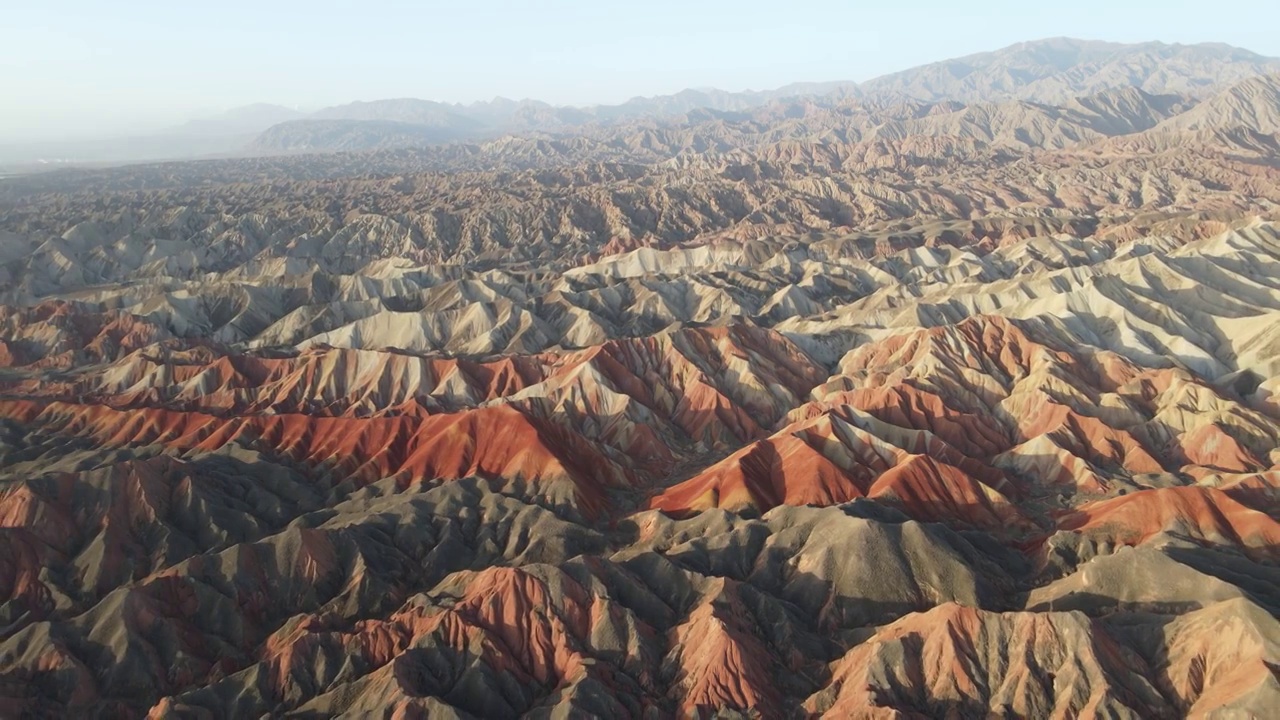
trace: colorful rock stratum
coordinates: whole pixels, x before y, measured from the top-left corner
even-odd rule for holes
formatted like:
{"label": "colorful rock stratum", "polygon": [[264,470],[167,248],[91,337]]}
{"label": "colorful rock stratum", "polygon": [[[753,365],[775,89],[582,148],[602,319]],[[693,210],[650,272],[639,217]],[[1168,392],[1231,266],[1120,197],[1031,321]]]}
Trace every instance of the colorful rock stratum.
{"label": "colorful rock stratum", "polygon": [[1215,84],[1187,77],[1196,66],[1166,53],[1149,60],[1141,86],[1074,87],[1080,67],[995,100],[922,96],[932,69],[860,92],[779,100],[739,112],[709,111],[523,133],[449,146],[49,172],[0,182],[0,716],[102,718],[712,718],[1272,718],[1280,716],[1280,74],[1234,74]]}

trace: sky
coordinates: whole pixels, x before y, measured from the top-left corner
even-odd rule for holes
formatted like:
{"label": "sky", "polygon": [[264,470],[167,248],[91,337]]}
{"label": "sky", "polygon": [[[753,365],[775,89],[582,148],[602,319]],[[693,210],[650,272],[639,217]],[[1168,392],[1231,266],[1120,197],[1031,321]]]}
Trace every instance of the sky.
{"label": "sky", "polygon": [[220,0],[211,3],[162,0],[2,0],[4,21],[0,28],[0,143],[143,133],[250,103],[265,102],[310,109],[353,101],[403,97],[465,103],[500,96],[578,105],[621,102],[632,97],[671,93],[690,87],[715,87],[732,91],[773,88],[797,81],[861,80],[922,64],[1045,37],[1065,36],[1114,41],[1221,42],[1280,57],[1280,2],[1251,0],[1074,0],[1067,2],[984,0],[791,1],[655,0],[622,4],[605,0]]}

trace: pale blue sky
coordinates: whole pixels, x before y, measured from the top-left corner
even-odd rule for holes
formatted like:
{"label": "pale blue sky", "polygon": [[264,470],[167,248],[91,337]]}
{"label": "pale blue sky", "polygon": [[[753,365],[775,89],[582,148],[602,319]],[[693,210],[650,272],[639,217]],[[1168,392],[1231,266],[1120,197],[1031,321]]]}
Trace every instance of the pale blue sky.
{"label": "pale blue sky", "polygon": [[895,2],[664,0],[626,4],[592,0],[460,1],[358,0],[222,0],[201,3],[176,0],[4,0],[0,37],[0,141],[145,130],[255,101],[314,107],[351,101],[406,96],[465,102],[497,96],[532,97],[562,104],[616,103],[631,97],[709,86],[732,90],[771,88],[796,81],[861,80],[919,64],[1050,36],[1068,36],[1120,41],[1223,42],[1280,57],[1280,2],[1255,0],[1072,0],[1065,2],[986,0],[903,0]]}

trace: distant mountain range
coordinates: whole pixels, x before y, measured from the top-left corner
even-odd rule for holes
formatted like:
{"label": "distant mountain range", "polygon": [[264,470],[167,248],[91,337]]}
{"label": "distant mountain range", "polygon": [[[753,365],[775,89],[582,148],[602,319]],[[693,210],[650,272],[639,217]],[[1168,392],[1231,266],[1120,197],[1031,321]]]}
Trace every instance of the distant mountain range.
{"label": "distant mountain range", "polygon": [[232,109],[218,115],[192,120],[174,129],[171,133],[178,135],[232,136],[237,135],[256,134],[274,125],[305,117],[306,113],[298,110],[273,104],[260,103]]}
{"label": "distant mountain range", "polygon": [[[234,109],[218,116],[196,120],[157,136],[54,145],[0,148],[0,161],[29,161],[51,157],[76,162],[133,161],[213,155],[243,155],[364,150],[412,147],[531,131],[554,132],[575,127],[677,117],[699,110],[742,114],[783,100],[808,99],[828,104],[855,98],[880,104],[907,100],[972,104],[1015,101],[1064,106],[1082,103],[1139,103],[1131,125],[1093,129],[1108,135],[1146,130],[1197,101],[1244,80],[1280,70],[1280,60],[1221,44],[1180,45],[1159,43],[1125,44],[1058,38],[1017,44],[1000,50],[925,65],[864,82],[800,83],[769,91],[728,92],[714,89],[687,90],[671,95],[633,99],[615,106],[559,107],[535,100],[516,101],[504,98],[464,105],[409,98],[357,102],[327,108],[308,114],[277,105],[260,104]],[[1101,112],[1082,106],[1079,111],[1114,119],[1127,111],[1120,107]],[[1143,96],[1108,92],[1139,90]]]}
{"label": "distant mountain range", "polygon": [[1213,43],[1189,45],[1159,43],[1124,44],[1059,38],[1017,44],[1006,48],[926,65],[871,80],[858,86],[864,94],[894,93],[921,100],[955,100],[967,103],[1008,100],[1023,100],[1060,105],[1074,98],[1122,87],[1136,87],[1152,94],[1176,93],[1196,96],[1259,74],[1280,71],[1280,60],[1223,44]]}
{"label": "distant mountain range", "polygon": [[[318,133],[308,120],[295,121],[258,138],[249,149],[260,152],[379,149],[420,144],[497,133],[556,129],[590,123],[611,123],[678,116],[702,109],[724,112],[745,112],[782,100],[810,98],[827,102],[852,98],[886,101],[905,99],[933,102],[981,103],[1015,101],[1060,105],[1115,90],[1136,89],[1150,95],[1168,95],[1175,104],[1182,98],[1197,98],[1250,77],[1280,70],[1280,61],[1223,44],[1171,45],[1162,43],[1124,44],[1058,38],[1019,44],[999,50],[922,66],[859,84],[849,82],[793,84],[773,91],[732,93],[718,90],[686,90],[673,95],[633,99],[619,105],[582,108],[559,108],[535,101],[517,102],[503,99],[466,106],[405,99],[348,104],[319,111],[312,118],[343,122],[340,132],[331,124]],[[397,125],[384,134],[362,123],[390,121],[430,127],[433,132],[408,132]]]}

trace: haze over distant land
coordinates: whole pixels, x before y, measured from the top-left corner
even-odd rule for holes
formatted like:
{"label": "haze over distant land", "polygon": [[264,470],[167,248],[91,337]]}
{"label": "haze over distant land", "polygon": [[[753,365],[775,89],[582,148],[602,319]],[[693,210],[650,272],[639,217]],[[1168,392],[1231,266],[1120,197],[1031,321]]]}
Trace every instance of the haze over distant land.
{"label": "haze over distant land", "polygon": [[634,96],[667,95],[688,87],[716,87],[734,91],[777,87],[799,80],[863,80],[948,57],[957,57],[1036,38],[1070,36],[1129,42],[1157,39],[1177,43],[1222,42],[1280,56],[1276,5],[1262,0],[1222,0],[1210,4],[1174,0],[1155,12],[1150,4],[1084,0],[1068,4],[994,0],[965,4],[928,0],[888,3],[798,0],[784,10],[766,0],[656,0],[637,13],[583,0],[546,0],[537,3],[491,0],[461,3],[370,0],[357,7],[347,0],[225,0],[216,12],[146,0],[108,6],[94,0],[62,0],[7,8],[5,41],[0,44],[0,93],[7,111],[0,115],[0,137],[17,141],[147,133],[223,109],[263,102],[313,109],[359,100],[407,97],[466,103],[498,97],[536,98],[558,105],[618,104]]}
{"label": "haze over distant land", "polygon": [[565,132],[576,127],[679,116],[692,111],[742,112],[783,99],[805,97],[825,104],[856,98],[871,102],[899,97],[932,101],[942,99],[965,102],[1019,100],[1057,104],[1110,89],[1134,86],[1153,94],[1179,94],[1193,99],[1248,76],[1280,69],[1280,60],[1221,44],[1171,45],[1160,43],[1121,44],[1060,38],[1027,43],[909,69],[862,82],[793,83],[770,91],[685,90],[672,95],[632,99],[618,105],[556,106],[542,101],[497,99],[463,105],[408,98],[353,102],[307,113],[278,105],[259,103],[191,120],[157,133],[120,137],[0,145],[0,163],[52,166],[223,156],[248,156],[295,152],[384,149],[490,138],[510,133]]}

